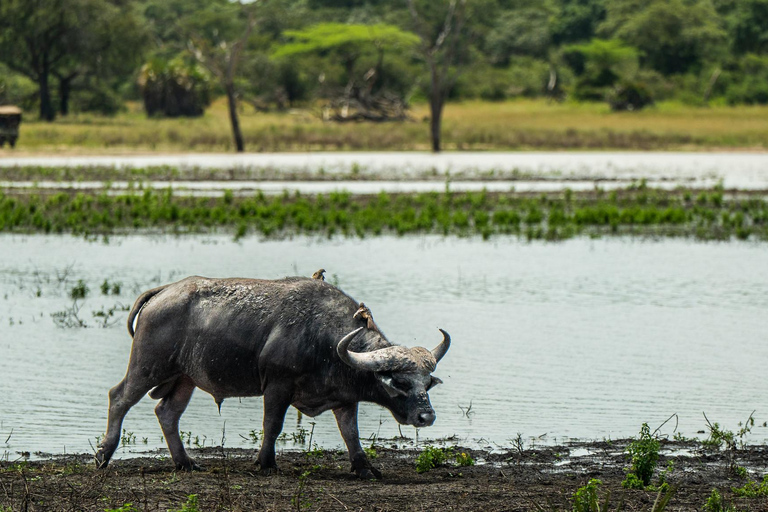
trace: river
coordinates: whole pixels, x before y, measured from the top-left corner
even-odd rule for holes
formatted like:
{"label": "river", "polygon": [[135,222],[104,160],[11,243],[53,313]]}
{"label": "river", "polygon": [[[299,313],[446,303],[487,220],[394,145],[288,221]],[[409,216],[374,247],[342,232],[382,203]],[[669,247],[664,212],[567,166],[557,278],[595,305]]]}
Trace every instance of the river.
{"label": "river", "polygon": [[[327,278],[371,308],[378,324],[394,343],[432,347],[440,341],[439,326],[452,334],[453,345],[435,373],[445,382],[430,393],[438,416],[435,426],[418,431],[420,441],[455,435],[458,443],[493,448],[508,446],[519,432],[526,443],[556,443],[570,438],[597,439],[633,436],[646,421],[654,428],[677,412],[680,432],[689,437],[706,428],[703,413],[732,431],[756,409],[752,440],[768,439],[768,406],[762,394],[768,350],[765,321],[768,311],[768,260],[763,243],[703,243],[676,239],[645,241],[621,238],[598,240],[579,238],[559,243],[528,243],[511,238],[400,237],[262,240],[254,236],[234,243],[229,236],[115,236],[107,243],[66,236],[0,235],[0,455],[14,459],[19,451],[63,453],[89,451],[106,424],[107,390],[124,377],[131,340],[124,327],[125,311],[117,311],[105,329],[92,313],[131,303],[142,290],[191,275],[276,278],[327,269]],[[181,430],[191,433],[192,444],[219,445],[225,425],[227,446],[252,446],[248,432],[261,430],[261,398],[227,399],[219,415],[212,398],[198,389],[181,422]],[[120,450],[118,456],[164,446],[151,399],[146,396],[128,415],[123,426],[136,440]],[[295,409],[288,412],[285,430],[290,434],[314,427],[314,440],[324,447],[342,446],[332,413],[298,421]],[[366,404],[359,415],[362,438],[399,436],[396,422],[385,409]],[[71,307],[70,291],[81,279],[90,290],[78,314],[90,328],[58,328],[51,314]],[[414,440],[415,429],[403,426],[402,433]],[[100,292],[103,281],[110,282],[109,296]],[[661,430],[672,436],[675,419]]]}

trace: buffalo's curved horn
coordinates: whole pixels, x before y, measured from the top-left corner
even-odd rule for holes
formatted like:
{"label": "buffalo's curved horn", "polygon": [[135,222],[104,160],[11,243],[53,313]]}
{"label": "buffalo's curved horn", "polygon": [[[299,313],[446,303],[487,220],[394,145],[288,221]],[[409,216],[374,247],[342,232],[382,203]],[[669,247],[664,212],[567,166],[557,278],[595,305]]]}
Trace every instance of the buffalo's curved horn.
{"label": "buffalo's curved horn", "polygon": [[445,330],[439,329],[443,335],[443,339],[441,343],[437,347],[431,351],[437,364],[441,360],[448,350],[450,346],[451,340],[450,336]]}
{"label": "buffalo's curved horn", "polygon": [[349,344],[365,327],[361,327],[346,335],[337,345],[337,352],[341,360],[352,368],[365,371],[389,371],[403,364],[398,356],[403,356],[398,352],[408,350],[401,347],[389,347],[369,352],[353,352],[348,350]]}
{"label": "buffalo's curved horn", "polygon": [[349,333],[341,339],[337,345],[337,352],[341,360],[348,365],[354,368],[357,368],[356,360],[354,356],[359,356],[359,354],[349,352],[348,347],[351,342],[363,329],[363,327],[361,327]]}

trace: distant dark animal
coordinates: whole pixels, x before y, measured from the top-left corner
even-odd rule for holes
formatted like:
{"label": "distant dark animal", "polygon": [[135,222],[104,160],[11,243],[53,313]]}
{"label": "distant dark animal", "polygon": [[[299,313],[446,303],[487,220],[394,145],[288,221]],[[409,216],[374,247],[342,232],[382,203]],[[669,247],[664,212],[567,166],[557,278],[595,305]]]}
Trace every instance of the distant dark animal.
{"label": "distant dark animal", "polygon": [[313,273],[312,278],[315,279],[321,280],[325,281],[324,274],[327,271],[324,269],[320,269]]}
{"label": "distant dark animal", "polygon": [[362,479],[382,476],[370,464],[360,444],[357,422],[358,402],[372,402],[389,409],[399,423],[422,427],[433,425],[436,416],[426,392],[441,381],[431,374],[450,346],[450,336],[442,329],[443,341],[433,350],[392,345],[380,331],[367,328],[368,320],[358,315],[359,303],[326,281],[304,278],[288,278],[274,281],[247,279],[214,279],[190,277],[178,282],[150,290],[138,297],[128,318],[128,331],[134,337],[126,377],[109,392],[109,414],[107,431],[96,455],[97,466],[106,467],[119,442],[123,420],[128,410],[147,393],[159,402],[155,410],[176,468],[191,470],[198,467],[184,449],[179,433],[179,420],[197,386],[212,395],[217,404],[230,397],[264,395],[263,443],[256,460],[264,474],[276,470],[275,442],[282,429],[289,404],[310,417],[332,409],[349,453],[352,468]]}

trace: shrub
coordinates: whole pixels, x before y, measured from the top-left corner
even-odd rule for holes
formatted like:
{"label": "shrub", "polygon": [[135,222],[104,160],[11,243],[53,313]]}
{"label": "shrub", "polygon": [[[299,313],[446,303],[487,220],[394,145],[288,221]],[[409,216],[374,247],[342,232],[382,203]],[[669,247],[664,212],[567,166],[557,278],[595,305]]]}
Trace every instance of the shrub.
{"label": "shrub", "polygon": [[442,448],[427,446],[418,456],[416,460],[416,469],[417,473],[424,473],[439,466],[444,465],[452,454],[452,448]]}
{"label": "shrub", "polygon": [[631,462],[631,467],[630,472],[622,483],[622,486],[626,488],[643,488],[649,485],[659,457],[660,443],[650,432],[648,424],[644,423],[641,428],[638,439],[631,442],[627,448],[627,452]]}

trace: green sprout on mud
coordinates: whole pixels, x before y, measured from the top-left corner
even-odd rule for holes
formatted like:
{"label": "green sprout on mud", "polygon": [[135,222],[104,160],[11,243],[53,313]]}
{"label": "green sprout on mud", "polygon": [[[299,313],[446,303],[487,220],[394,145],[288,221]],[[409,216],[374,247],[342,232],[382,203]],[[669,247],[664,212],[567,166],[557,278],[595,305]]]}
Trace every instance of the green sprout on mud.
{"label": "green sprout on mud", "polygon": [[118,508],[114,509],[105,509],[105,512],[139,512],[139,509],[135,508],[132,503],[127,503],[122,506]]}
{"label": "green sprout on mud", "polygon": [[730,504],[726,504],[717,489],[713,489],[709,497],[705,503],[703,507],[703,512],[737,512],[736,508]]}
{"label": "green sprout on mud", "polygon": [[461,452],[456,454],[455,458],[457,465],[462,467],[475,465],[476,461],[471,457],[471,455],[465,452]]}
{"label": "green sprout on mud", "polygon": [[376,459],[378,456],[378,454],[373,443],[372,443],[370,447],[364,447],[363,449],[366,455],[369,459]]}
{"label": "green sprout on mud", "polygon": [[660,444],[658,440],[651,432],[647,423],[643,423],[638,438],[630,443],[627,448],[627,453],[631,463],[630,471],[622,483],[622,487],[633,489],[643,489],[651,484],[651,480],[659,458]]}
{"label": "green sprout on mud", "polygon": [[732,490],[736,496],[749,498],[762,497],[768,497],[768,474],[763,479],[762,483],[758,483],[753,481],[747,482],[743,487],[737,488],[732,488]]}
{"label": "green sprout on mud", "polygon": [[599,488],[602,483],[600,479],[590,479],[587,484],[576,491],[573,496],[573,512],[596,512],[607,511],[610,495],[610,491],[607,492],[602,507],[599,502]]}
{"label": "green sprout on mud", "polygon": [[317,443],[314,443],[314,448],[307,450],[305,454],[308,459],[322,459],[325,454],[325,450],[317,445]]}
{"label": "green sprout on mud", "polygon": [[736,464],[735,459],[737,449],[743,449],[746,445],[745,439],[746,435],[750,433],[755,423],[753,411],[744,423],[739,423],[739,430],[735,432],[724,429],[716,422],[712,424],[704,413],[704,417],[710,432],[709,438],[701,442],[705,448],[716,450],[724,448],[726,456],[728,469],[734,472],[741,477],[746,476],[746,470]]}
{"label": "green sprout on mud", "polygon": [[740,429],[735,432],[723,429],[717,422],[711,423],[704,413],[704,417],[710,432],[710,437],[701,443],[708,448],[720,449],[724,447],[726,451],[734,451],[740,448],[744,448],[746,445],[743,438],[750,432],[754,425],[755,421],[753,417],[755,411],[753,411],[745,423],[739,423]]}
{"label": "green sprout on mud", "polygon": [[291,499],[291,503],[298,512],[302,510],[307,509],[312,506],[312,502],[306,498],[304,493],[309,477],[314,473],[320,469],[321,466],[315,465],[302,473],[299,478],[296,493]]}
{"label": "green sprout on mud", "polygon": [[187,501],[183,504],[181,508],[177,510],[172,510],[169,512],[199,512],[198,498],[198,494],[191,494],[187,496]]}

